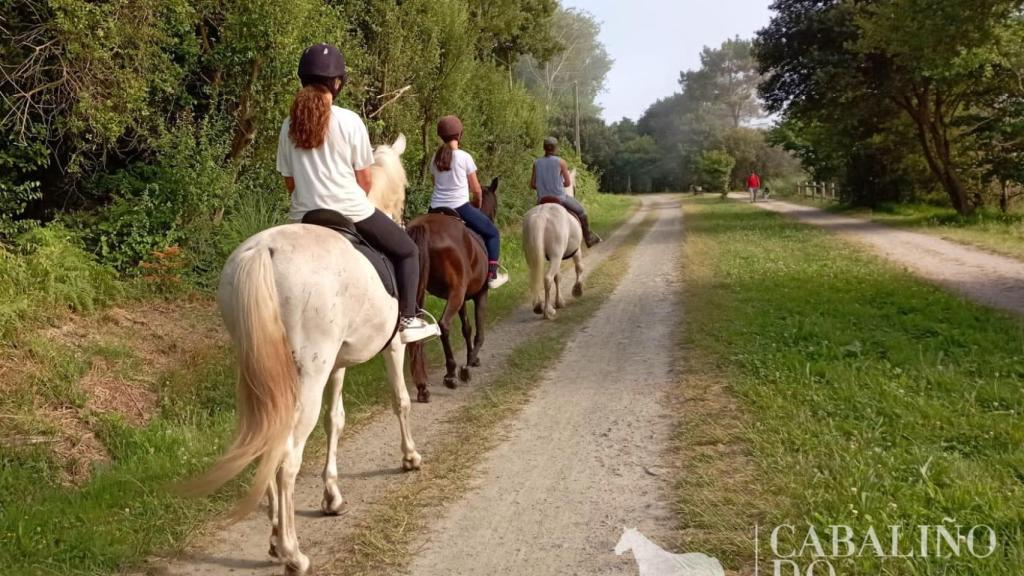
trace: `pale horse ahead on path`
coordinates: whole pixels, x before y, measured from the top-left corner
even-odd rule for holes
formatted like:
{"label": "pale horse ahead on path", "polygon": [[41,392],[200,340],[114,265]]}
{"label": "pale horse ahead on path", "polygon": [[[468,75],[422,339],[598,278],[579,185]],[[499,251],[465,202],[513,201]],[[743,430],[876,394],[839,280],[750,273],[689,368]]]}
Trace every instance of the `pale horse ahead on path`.
{"label": "pale horse ahead on path", "polygon": [[615,554],[620,556],[627,551],[631,550],[638,565],[640,576],[725,576],[724,569],[718,560],[703,553],[696,553],[674,554],[663,549],[640,533],[636,528],[625,528],[614,550]]}
{"label": "pale horse ahead on path", "polygon": [[[346,368],[366,362],[382,351],[401,433],[402,467],[407,470],[420,468],[421,461],[408,427],[410,401],[403,375],[405,346],[396,335],[398,301],[389,295],[370,262],[341,234],[325,227],[303,224],[287,224],[262,231],[243,242],[228,259],[220,279],[217,303],[238,355],[239,377],[236,392],[238,421],[235,441],[210,471],[185,486],[186,493],[208,494],[244,470],[252,461],[259,459],[247,493],[234,514],[237,518],[257,508],[261,496],[267,494],[271,525],[270,554],[284,563],[286,575],[310,574],[311,562],[299,549],[295,530],[293,492],[307,439],[319,418],[325,387],[329,384],[326,424],[328,452],[323,474],[324,486],[321,512],[332,515],[342,512],[343,498],[338,486],[337,443],[345,423],[342,388]],[[374,173],[375,199],[404,193],[405,174],[400,158],[405,148],[405,137],[400,135],[393,145],[376,148],[375,164],[387,174]]]}
{"label": "pale horse ahead on path", "polygon": [[[523,238],[524,250],[529,269],[530,288],[534,312],[543,315],[547,320],[556,317],[556,309],[564,307],[565,303],[560,291],[559,282],[562,261],[571,258],[575,266],[576,280],[573,289],[573,296],[580,297],[583,292],[582,274],[584,270],[582,260],[583,233],[580,221],[560,204],[539,204],[524,214],[523,227]],[[571,186],[565,189],[567,195],[575,197],[576,169],[570,172]]]}

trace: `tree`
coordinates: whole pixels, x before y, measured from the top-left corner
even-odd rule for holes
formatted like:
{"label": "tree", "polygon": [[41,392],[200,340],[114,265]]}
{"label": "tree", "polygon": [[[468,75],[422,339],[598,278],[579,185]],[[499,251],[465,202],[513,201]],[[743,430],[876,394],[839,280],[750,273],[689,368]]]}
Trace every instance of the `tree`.
{"label": "tree", "polygon": [[737,37],[726,41],[717,49],[704,46],[701,55],[701,66],[698,70],[681,72],[679,82],[685,93],[695,100],[709,106],[713,114],[721,114],[730,121],[733,128],[738,128],[745,122],[761,118],[763,114],[761,106],[757,98],[757,87],[761,78],[755,61],[752,54],[752,43]]}
{"label": "tree", "polygon": [[596,115],[599,111],[595,103],[597,95],[603,90],[605,78],[612,65],[612,60],[598,38],[600,25],[589,12],[573,8],[567,9],[560,8],[555,14],[552,24],[555,40],[562,49],[548,60],[541,60],[534,56],[525,56],[519,60],[518,75],[543,104],[549,115],[555,114],[560,108],[573,108],[574,90],[578,86],[581,108],[587,114]]}
{"label": "tree", "polygon": [[[957,212],[968,213],[974,208],[978,191],[970,189],[970,157],[977,152],[970,143],[972,130],[963,121],[995,87],[991,81],[1008,67],[1002,52],[1005,44],[1019,44],[1019,2],[1007,0],[983,0],[967,3],[955,0],[777,0],[772,6],[776,13],[768,27],[760,32],[754,49],[765,79],[760,89],[770,111],[805,120],[803,126],[822,125],[854,137],[854,144],[870,145],[880,134],[851,129],[845,120],[855,115],[884,116],[882,126],[900,125],[890,112],[895,111],[910,122],[917,143],[917,151]],[[900,157],[876,160],[902,162],[908,155],[901,152]]]}
{"label": "tree", "polygon": [[729,180],[736,161],[725,150],[706,150],[697,157],[695,164],[696,183],[708,192],[716,192],[721,194],[723,198],[727,195],[729,188]]}

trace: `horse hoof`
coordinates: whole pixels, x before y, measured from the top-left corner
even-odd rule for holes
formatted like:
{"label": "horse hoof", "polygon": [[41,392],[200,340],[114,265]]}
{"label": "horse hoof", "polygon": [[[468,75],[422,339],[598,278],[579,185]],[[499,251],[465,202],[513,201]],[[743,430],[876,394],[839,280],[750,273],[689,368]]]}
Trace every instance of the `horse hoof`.
{"label": "horse hoof", "polygon": [[419,470],[422,462],[422,458],[418,452],[414,452],[411,456],[404,457],[403,459],[402,466],[405,471]]}
{"label": "horse hoof", "polygon": [[534,306],[533,311],[534,313],[539,315],[544,313],[544,310],[542,304],[538,304]]}
{"label": "horse hoof", "polygon": [[430,392],[425,388],[421,388],[423,389],[418,389],[417,396],[417,402],[422,403],[429,403],[430,399]]}
{"label": "horse hoof", "polygon": [[447,375],[444,379],[444,384],[447,388],[452,389],[457,389],[457,382],[455,378]]}
{"label": "horse hoof", "polygon": [[469,382],[471,379],[471,375],[468,367],[462,367],[459,371],[459,379],[463,382]]}
{"label": "horse hoof", "polygon": [[556,318],[556,313],[555,309],[551,309],[544,312],[544,318],[548,320],[552,320]]}
{"label": "horse hoof", "polygon": [[303,569],[302,563],[294,564],[296,563],[290,563],[285,565],[285,576],[312,576],[314,572],[312,565],[308,558],[303,558],[305,566]]}
{"label": "horse hoof", "polygon": [[565,307],[565,305],[564,301],[557,301],[555,304],[555,308],[557,309],[561,309]]}
{"label": "horse hoof", "polygon": [[583,294],[583,288],[581,284],[577,284],[573,286],[572,295],[577,298],[581,297]]}
{"label": "horse hoof", "polygon": [[473,358],[473,359],[469,361],[468,366],[473,367],[477,367],[481,366],[481,362],[480,362],[479,358]]}
{"label": "horse hoof", "polygon": [[336,516],[342,514],[345,508],[345,500],[339,495],[335,496],[325,489],[321,505],[321,513],[328,516]]}

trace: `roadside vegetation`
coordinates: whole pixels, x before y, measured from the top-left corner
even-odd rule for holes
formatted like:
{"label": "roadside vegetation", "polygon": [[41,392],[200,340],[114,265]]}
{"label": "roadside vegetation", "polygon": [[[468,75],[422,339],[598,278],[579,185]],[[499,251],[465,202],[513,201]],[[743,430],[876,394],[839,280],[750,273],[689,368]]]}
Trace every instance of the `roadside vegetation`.
{"label": "roadside vegetation", "polygon": [[684,274],[687,298],[680,362],[684,370],[700,370],[684,377],[677,449],[686,466],[677,486],[683,550],[702,550],[721,558],[731,569],[752,569],[754,524],[762,526],[761,557],[770,554],[767,537],[774,525],[796,526],[796,541],[785,531],[782,545],[799,547],[808,526],[849,525],[861,536],[870,527],[937,525],[990,525],[997,533],[997,549],[989,558],[876,560],[871,553],[834,562],[838,573],[1018,575],[1024,567],[1024,491],[1020,481],[1024,450],[1024,393],[1024,321],[953,296],[822,232],[750,206],[707,199],[685,201],[688,233]]}

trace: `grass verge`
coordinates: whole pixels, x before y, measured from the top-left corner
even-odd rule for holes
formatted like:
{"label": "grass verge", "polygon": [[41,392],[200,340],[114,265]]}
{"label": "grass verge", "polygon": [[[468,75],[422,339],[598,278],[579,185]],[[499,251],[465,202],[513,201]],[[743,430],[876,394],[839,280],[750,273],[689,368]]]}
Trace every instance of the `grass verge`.
{"label": "grass verge", "polygon": [[[234,428],[234,358],[226,344],[205,346],[174,365],[147,375],[146,384],[155,398],[152,413],[143,423],[133,422],[115,413],[92,410],[85,379],[94,365],[110,366],[110,371],[137,374],[140,363],[151,365],[151,359],[134,352],[139,340],[152,340],[153,325],[133,326],[134,340],[113,339],[104,326],[88,324],[61,341],[45,331],[16,337],[13,346],[0,352],[0,460],[0,572],[21,575],[107,574],[130,567],[133,562],[154,553],[172,554],[185,546],[209,518],[228,508],[237,491],[238,484],[210,499],[183,500],[173,496],[165,490],[166,484],[195,474],[221,450]],[[60,480],[65,464],[46,439],[59,434],[65,423],[40,417],[44,408],[63,414],[73,414],[76,425],[84,426],[80,438],[95,438],[105,457],[92,464],[86,481],[76,486]],[[355,426],[390,400],[380,359],[347,372],[345,402],[350,424]],[[503,243],[513,281],[491,296],[488,322],[497,322],[521,304],[526,291],[526,274],[517,231],[508,231]],[[595,230],[608,234],[628,218],[635,204],[630,197],[598,195],[587,199]],[[2,441],[16,436],[44,439],[38,443],[16,446]],[[204,327],[219,332],[217,317],[211,313]],[[79,346],[84,335],[101,342],[95,346]],[[24,357],[35,359],[32,370],[20,370]],[[318,427],[310,451],[322,443],[322,429]],[[175,304],[161,303],[173,318]]]}
{"label": "grass verge", "polygon": [[542,375],[558,358],[579,327],[597,311],[625,274],[632,251],[654,222],[650,215],[632,230],[622,243],[588,278],[586,296],[560,311],[557,322],[538,323],[538,329],[532,337],[511,352],[499,377],[485,388],[478,390],[467,404],[456,411],[449,419],[450,433],[440,435],[448,440],[433,451],[429,464],[419,471],[413,481],[397,485],[383,497],[356,531],[351,542],[342,548],[331,565],[317,569],[328,575],[396,574],[408,565],[416,537],[445,503],[459,497],[465,490],[481,457],[499,441],[498,427],[515,415],[528,400],[533,389],[542,379]]}
{"label": "grass verge", "polygon": [[[890,550],[889,525],[907,526],[901,552],[910,549],[918,526],[944,525],[956,535],[956,526],[988,525],[997,533],[996,551],[988,557],[935,558],[935,531],[931,532],[932,557],[880,559],[870,550],[862,556],[831,560],[837,574],[955,574],[1016,575],[1024,568],[1024,373],[1024,324],[1021,319],[964,301],[821,231],[744,204],[687,200],[687,293],[683,364],[690,372],[682,392],[705,400],[719,415],[687,422],[701,407],[686,410],[679,433],[679,450],[695,472],[680,480],[678,496],[687,548],[717,555],[731,568],[748,573],[753,565],[753,526],[793,525],[796,533],[782,532],[782,551],[800,547],[810,525],[818,531],[829,554],[828,526],[852,526],[858,545],[873,526]],[[762,531],[762,559],[771,553]],[[802,550],[804,570],[813,551]]]}
{"label": "grass verge", "polygon": [[1004,214],[993,208],[983,208],[968,216],[959,215],[953,208],[917,203],[886,203],[874,208],[844,206],[832,201],[823,201],[797,197],[778,199],[812,206],[840,214],[866,219],[883,224],[925,233],[1024,260],[1024,213],[1016,211]]}

